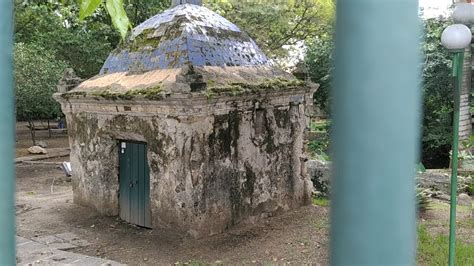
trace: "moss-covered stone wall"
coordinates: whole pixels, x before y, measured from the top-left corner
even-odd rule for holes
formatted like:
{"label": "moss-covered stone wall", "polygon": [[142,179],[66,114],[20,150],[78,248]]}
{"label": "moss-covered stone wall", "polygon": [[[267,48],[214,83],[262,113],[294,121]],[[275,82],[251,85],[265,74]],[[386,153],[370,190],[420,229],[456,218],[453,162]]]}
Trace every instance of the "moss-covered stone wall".
{"label": "moss-covered stone wall", "polygon": [[[307,125],[306,104],[313,102],[304,95],[274,96],[261,99],[251,98],[239,98],[225,103],[226,109],[215,110],[210,114],[206,112],[200,113],[190,109],[177,116],[165,113],[128,113],[117,107],[117,112],[92,112],[90,104],[70,106],[71,102],[63,102],[63,109],[66,113],[69,126],[73,175],[74,201],[79,204],[93,207],[105,215],[118,215],[119,210],[118,191],[119,187],[118,168],[118,140],[129,140],[142,141],[148,143],[148,163],[150,167],[150,200],[153,227],[178,229],[183,232],[198,237],[219,233],[232,226],[244,221],[249,222],[309,203],[313,185],[304,170],[303,133]],[[114,105],[113,100],[101,105]]]}

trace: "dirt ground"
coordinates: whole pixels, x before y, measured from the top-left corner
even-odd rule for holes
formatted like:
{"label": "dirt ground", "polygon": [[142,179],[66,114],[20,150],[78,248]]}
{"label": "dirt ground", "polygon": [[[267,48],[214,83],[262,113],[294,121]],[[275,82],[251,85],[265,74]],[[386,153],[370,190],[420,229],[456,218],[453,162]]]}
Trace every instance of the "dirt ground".
{"label": "dirt ground", "polygon": [[[432,200],[428,211],[420,217],[420,223],[424,225],[432,235],[449,235],[449,222],[450,206],[448,202],[437,200]],[[457,205],[457,212],[456,221],[457,219],[456,237],[464,243],[474,245],[474,206],[463,206]]]}
{"label": "dirt ground", "polygon": [[[31,134],[29,128],[27,127],[28,123],[26,122],[18,122],[16,126],[16,156],[18,157],[29,156],[27,149],[33,145],[31,138]],[[48,130],[40,130],[36,131],[36,141],[43,141],[47,143],[49,148],[65,148],[69,146],[68,138],[66,134],[60,133],[54,133],[50,139],[49,135]],[[35,122],[36,126],[43,127],[47,124],[39,122]]]}
{"label": "dirt ground", "polygon": [[[93,211],[72,203],[72,192],[70,183],[61,170],[53,165],[17,165],[17,229],[20,236],[32,239],[39,237],[70,232],[92,244],[87,247],[72,251],[134,265],[144,264],[203,263],[253,263],[264,264],[268,263],[307,264],[328,265],[328,224],[329,208],[314,206],[309,206],[275,217],[268,218],[256,226],[240,226],[227,233],[205,239],[195,240],[168,232],[144,229],[129,225],[114,217],[102,217]],[[429,231],[434,234],[448,234],[449,206],[446,202],[434,201],[431,210],[423,216],[420,222],[426,225]],[[458,238],[467,243],[474,244],[474,227],[466,225],[470,218],[472,208],[460,206],[458,212]]]}
{"label": "dirt ground", "polygon": [[[63,171],[56,164],[38,165],[17,164],[17,235],[32,239],[57,234],[72,233],[91,244],[71,251],[133,265],[178,264],[220,263],[227,264],[301,264],[328,265],[328,255],[329,207],[309,206],[274,217],[267,218],[256,225],[241,225],[224,234],[197,240],[169,232],[139,228],[128,224],[115,217],[102,217],[92,210],[76,205],[72,201],[72,192],[70,179],[65,177]],[[433,208],[420,219],[420,223],[424,224],[432,234],[447,234],[449,217],[449,205],[444,202],[433,201]],[[471,225],[471,207],[459,207],[459,224],[458,235],[463,242],[474,243],[474,229]],[[67,138],[63,136],[55,137],[53,141],[47,138],[47,131],[44,139],[55,148],[67,147]],[[19,149],[25,149],[29,136],[21,132],[19,142]],[[68,158],[57,158],[47,162],[63,162]]]}
{"label": "dirt ground", "polygon": [[[328,208],[311,206],[278,216],[270,218],[255,226],[241,226],[225,234],[199,240],[190,239],[173,233],[139,228],[127,224],[114,217],[102,217],[89,209],[73,204],[71,186],[64,176],[62,171],[54,166],[32,166],[18,165],[17,170],[17,229],[20,236],[33,239],[38,237],[61,233],[70,232],[93,244],[73,252],[96,256],[134,265],[141,264],[201,263],[263,263],[282,262],[294,264],[313,263],[327,264],[328,224]],[[53,194],[50,187],[54,178]]]}

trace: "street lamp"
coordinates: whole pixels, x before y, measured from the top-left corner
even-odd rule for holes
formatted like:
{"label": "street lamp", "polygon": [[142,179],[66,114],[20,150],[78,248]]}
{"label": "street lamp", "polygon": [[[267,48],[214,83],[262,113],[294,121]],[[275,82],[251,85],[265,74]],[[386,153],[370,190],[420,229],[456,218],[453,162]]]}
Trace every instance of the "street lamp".
{"label": "street lamp", "polygon": [[455,23],[463,24],[465,25],[469,25],[473,23],[474,21],[474,6],[470,3],[458,3],[455,8],[453,14],[453,19]]}
{"label": "street lamp", "polygon": [[[460,24],[455,24],[447,27],[442,34],[441,41],[444,47],[453,53],[453,76],[455,80],[454,105],[453,126],[453,130],[452,165],[450,212],[450,230],[449,253],[449,265],[454,266],[455,260],[455,247],[456,209],[457,187],[458,158],[459,140],[460,101],[461,87],[462,85],[463,73],[464,50],[471,44],[472,36],[471,30],[466,25]],[[458,11],[459,17],[457,18],[466,18],[463,13]]]}

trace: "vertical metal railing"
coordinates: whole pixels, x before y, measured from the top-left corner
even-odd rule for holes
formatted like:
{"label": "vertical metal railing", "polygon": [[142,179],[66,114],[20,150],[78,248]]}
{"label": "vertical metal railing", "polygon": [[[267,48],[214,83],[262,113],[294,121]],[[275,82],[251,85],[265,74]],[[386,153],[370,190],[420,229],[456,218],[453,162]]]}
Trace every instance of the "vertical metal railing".
{"label": "vertical metal railing", "polygon": [[334,175],[331,223],[331,264],[336,265],[414,265],[416,254],[415,164],[418,158],[421,102],[420,94],[420,29],[418,15],[418,1],[410,0],[337,0],[337,9],[333,119]]}
{"label": "vertical metal railing", "polygon": [[15,134],[14,130],[15,126],[14,121],[14,104],[12,62],[12,33],[13,15],[12,0],[0,0],[0,111],[1,115],[0,124],[0,220],[0,265],[16,265],[15,250],[15,230],[14,207],[14,193],[15,189],[14,180],[14,154]]}
{"label": "vertical metal railing", "polygon": [[[415,217],[414,168],[417,159],[420,103],[419,76],[419,34],[417,0],[339,0],[337,6],[336,49],[336,69],[334,97],[334,122],[335,172],[332,220],[332,265],[398,264],[409,265],[415,263],[415,238],[416,234]],[[3,118],[0,124],[0,167],[2,175],[0,186],[0,265],[15,265],[14,228],[14,169],[13,164],[14,142],[14,128],[12,78],[12,0],[1,0],[0,5],[0,106]]]}

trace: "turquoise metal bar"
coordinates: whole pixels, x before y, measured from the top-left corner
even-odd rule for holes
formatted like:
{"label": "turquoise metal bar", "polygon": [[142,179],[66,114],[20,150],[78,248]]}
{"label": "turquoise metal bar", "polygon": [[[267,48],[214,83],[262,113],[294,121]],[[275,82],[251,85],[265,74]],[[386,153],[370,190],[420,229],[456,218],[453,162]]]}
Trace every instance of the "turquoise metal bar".
{"label": "turquoise metal bar", "polygon": [[418,159],[421,103],[420,74],[420,27],[418,17],[418,1],[408,0],[338,0],[337,5],[335,67],[335,73],[333,97],[333,123],[334,173],[331,220],[331,265],[414,265],[416,254],[416,213],[415,190],[415,165]]}
{"label": "turquoise metal bar", "polygon": [[14,193],[15,189],[14,180],[15,176],[14,171],[14,154],[15,134],[14,130],[15,126],[14,111],[13,77],[12,70],[12,27],[13,23],[12,0],[2,0],[0,3],[0,96],[0,111],[1,115],[0,124],[0,190],[0,265],[16,265],[15,246],[15,229],[14,206]]}
{"label": "turquoise metal bar", "polygon": [[448,263],[450,266],[454,266],[456,253],[455,249],[456,241],[456,216],[457,194],[458,157],[459,143],[460,104],[463,73],[464,51],[459,51],[454,53],[453,58],[453,74],[455,82],[454,101],[453,124],[453,137],[451,171],[452,169],[451,181],[450,216],[450,225],[449,248],[449,256]]}

